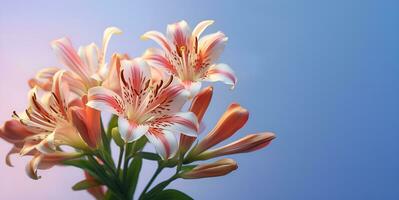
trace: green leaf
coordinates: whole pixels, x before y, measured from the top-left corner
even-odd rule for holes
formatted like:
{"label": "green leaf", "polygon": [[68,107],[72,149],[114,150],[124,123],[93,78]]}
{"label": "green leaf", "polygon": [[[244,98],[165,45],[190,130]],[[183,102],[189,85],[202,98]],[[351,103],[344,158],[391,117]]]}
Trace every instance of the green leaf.
{"label": "green leaf", "polygon": [[138,155],[143,158],[149,160],[157,161],[161,160],[161,158],[158,154],[147,152],[139,152]]}
{"label": "green leaf", "polygon": [[85,190],[90,188],[95,187],[102,185],[100,182],[93,180],[83,180],[75,184],[72,188],[74,191]]}
{"label": "green leaf", "polygon": [[85,170],[92,169],[93,169],[92,165],[91,164],[88,160],[80,159],[75,159],[73,160],[67,160],[63,162],[64,164],[64,165],[77,167]]}
{"label": "green leaf", "polygon": [[126,183],[128,184],[128,194],[131,200],[133,198],[136,188],[138,182],[139,176],[142,166],[142,158],[138,157],[136,157],[129,166],[127,174],[127,178],[126,180],[131,182]]}
{"label": "green leaf", "polygon": [[122,195],[116,192],[120,191],[120,187],[118,184],[117,180],[114,179],[118,177],[116,177],[111,174],[101,165],[93,158],[91,156],[87,156],[88,160],[82,159],[69,160],[65,161],[64,162],[65,165],[77,167],[84,170],[90,174],[96,180],[102,184],[107,186],[109,190],[110,190],[114,191],[114,195],[118,196],[120,198],[112,198],[111,196],[111,199],[122,199]]}
{"label": "green leaf", "polygon": [[111,179],[112,176],[108,176],[107,172],[105,171],[103,167],[98,164],[96,160],[95,160],[89,156],[88,157],[89,160],[80,159],[70,160],[64,161],[64,164],[67,165],[77,167],[86,171],[97,180],[103,184],[108,186],[108,187],[112,189],[116,189],[118,188],[114,180]]}
{"label": "green leaf", "polygon": [[150,199],[152,200],[193,200],[193,198],[192,198],[186,194],[180,191],[172,189],[167,189],[169,190],[165,190],[154,196],[155,197]]}

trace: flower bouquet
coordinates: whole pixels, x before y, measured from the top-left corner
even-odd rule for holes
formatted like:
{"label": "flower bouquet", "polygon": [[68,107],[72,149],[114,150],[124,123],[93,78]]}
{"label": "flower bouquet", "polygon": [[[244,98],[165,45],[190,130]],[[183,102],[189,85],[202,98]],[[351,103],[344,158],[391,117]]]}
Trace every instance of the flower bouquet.
{"label": "flower bouquet", "polygon": [[[267,132],[248,135],[227,145],[214,147],[228,138],[246,124],[249,114],[246,109],[235,103],[230,105],[212,130],[199,139],[202,131],[201,123],[213,95],[213,87],[201,88],[201,81],[220,81],[234,87],[238,80],[229,65],[216,63],[228,39],[221,31],[201,37],[202,32],[214,21],[208,20],[200,23],[191,31],[185,20],[168,25],[166,36],[156,31],[150,31],[143,34],[142,39],[150,39],[156,42],[161,48],[150,48],[139,58],[130,58],[127,54],[113,53],[109,59],[106,58],[107,49],[111,36],[122,33],[120,29],[113,27],[105,29],[101,48],[93,43],[75,50],[70,40],[66,38],[54,40],[51,45],[60,60],[69,70],[57,68],[45,68],[29,81],[28,107],[25,111],[13,113],[13,119],[6,121],[0,130],[0,137],[14,145],[6,157],[6,163],[11,166],[10,156],[15,153],[32,158],[26,167],[26,172],[31,179],[39,179],[38,170],[49,169],[56,165],[77,167],[84,171],[85,179],[75,184],[72,190],[86,190],[97,199],[106,199],[129,200],[134,198],[142,200],[173,199],[193,199],[186,194],[178,190],[167,188],[170,183],[177,179],[197,179],[225,175],[237,169],[237,162],[228,158],[207,162],[207,160],[227,155],[250,152],[266,147],[275,137],[273,133]],[[142,192],[135,192],[144,159],[153,162],[157,169]],[[167,179],[154,184],[157,177],[165,168],[172,168],[176,171]],[[143,150],[146,145],[154,146],[154,152]],[[111,152],[117,148],[120,154],[114,158]],[[103,120],[107,114],[110,119],[105,125]],[[187,109],[183,106],[189,102],[191,106]]]}

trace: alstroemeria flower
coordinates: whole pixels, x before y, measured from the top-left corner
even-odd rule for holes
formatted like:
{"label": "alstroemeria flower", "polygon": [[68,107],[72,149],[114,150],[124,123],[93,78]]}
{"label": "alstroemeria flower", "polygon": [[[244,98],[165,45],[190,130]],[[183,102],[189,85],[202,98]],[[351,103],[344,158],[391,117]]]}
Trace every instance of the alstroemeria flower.
{"label": "alstroemeria flower", "polygon": [[195,137],[198,131],[198,121],[194,114],[190,112],[179,112],[186,100],[188,95],[181,84],[175,84],[173,80],[173,76],[157,81],[152,80],[151,71],[149,66],[142,58],[137,58],[133,60],[125,60],[121,61],[121,68],[120,83],[122,96],[121,96],[110,90],[103,87],[96,87],[89,90],[89,101],[87,105],[96,109],[110,112],[119,116],[118,127],[122,138],[127,142],[137,141],[144,134],[155,147],[159,155],[164,159],[168,159],[176,153],[178,145],[176,135],[181,133]]}
{"label": "alstroemeria flower", "polygon": [[[113,34],[119,34],[123,32],[115,27],[109,27],[104,32],[101,50],[94,42],[86,46],[81,46],[76,52],[70,40],[66,37],[54,40],[51,44],[56,54],[63,64],[67,66],[71,71],[68,72],[64,78],[69,84],[71,90],[80,96],[87,94],[88,89],[92,87],[101,85],[106,78],[110,69],[109,65],[106,63],[105,58],[108,45],[110,39]],[[31,87],[37,86],[38,87],[45,90],[49,90],[52,83],[52,76],[60,70],[54,67],[41,70],[36,76],[35,78],[30,80],[29,83]]]}
{"label": "alstroemeria flower", "polygon": [[[59,164],[63,161],[76,158],[81,156],[81,153],[71,152],[56,152],[49,154],[43,154],[38,151],[34,149],[25,154],[33,156],[33,157],[26,167],[26,171],[28,176],[34,179],[38,179],[37,173],[37,169],[48,169],[55,165]],[[6,164],[12,167],[10,159],[10,155],[13,154],[20,153],[24,146],[26,139],[36,134],[28,130],[23,124],[16,120],[8,120],[3,126],[0,130],[0,137],[14,145],[13,147],[6,156]]]}
{"label": "alstroemeria flower", "polygon": [[[73,123],[79,120],[72,120],[72,113],[80,109],[71,110],[72,107],[77,105],[76,101],[69,101],[68,98],[70,94],[68,86],[62,79],[65,72],[63,71],[59,71],[54,75],[53,82],[52,91],[45,93],[41,99],[38,98],[38,93],[36,87],[29,92],[29,107],[25,112],[18,114],[14,111],[14,117],[19,120],[26,128],[26,129],[34,134],[24,139],[24,146],[21,150],[20,154],[24,155],[36,149],[42,153],[54,153],[60,145],[66,145],[81,149],[87,149],[88,145],[92,145],[92,140],[84,140],[91,137],[88,134],[99,135],[100,133],[87,128],[78,130],[76,126],[81,126],[86,123],[87,127],[92,127],[96,120],[100,121],[100,115],[96,109],[86,113],[85,120],[76,125]],[[94,130],[99,130],[98,128]]]}
{"label": "alstroemeria flower", "polygon": [[185,21],[181,21],[177,23],[168,25],[166,38],[162,33],[155,31],[149,31],[142,36],[143,39],[152,39],[160,45],[163,49],[148,49],[143,56],[152,66],[164,69],[180,79],[181,83],[190,91],[192,96],[198,93],[201,87],[201,81],[221,81],[233,87],[236,83],[237,79],[233,71],[228,65],[216,63],[225,46],[227,38],[222,32],[213,33],[200,38],[201,33],[210,25],[213,24],[214,21],[208,20],[199,23],[192,32]]}

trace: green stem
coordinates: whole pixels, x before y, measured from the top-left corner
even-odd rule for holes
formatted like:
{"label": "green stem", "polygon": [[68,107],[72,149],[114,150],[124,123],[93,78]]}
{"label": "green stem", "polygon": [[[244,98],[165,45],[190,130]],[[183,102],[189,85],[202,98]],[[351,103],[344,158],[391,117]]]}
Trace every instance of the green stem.
{"label": "green stem", "polygon": [[183,154],[179,152],[179,156],[176,170],[176,174],[177,174],[181,171],[182,165],[183,164],[184,154]]}
{"label": "green stem", "polygon": [[178,174],[176,174],[174,175],[168,179],[160,183],[154,187],[148,192],[146,194],[142,194],[139,199],[139,200],[143,200],[144,198],[148,199],[146,198],[153,199],[151,198],[157,195],[155,194],[161,191],[169,185],[170,183],[179,178]]}
{"label": "green stem", "polygon": [[118,159],[117,172],[118,176],[119,176],[121,168],[119,167],[121,167],[122,159],[124,152],[124,147],[120,147],[119,158]]}
{"label": "green stem", "polygon": [[127,180],[127,176],[128,166],[129,160],[127,156],[126,155],[125,153],[124,165],[123,170],[123,181],[124,185],[127,181],[126,178]]}
{"label": "green stem", "polygon": [[159,174],[160,174],[164,167],[160,165],[159,165],[157,169],[156,170],[148,183],[145,187],[141,194],[139,199],[142,199],[143,198],[145,194],[148,190]]}

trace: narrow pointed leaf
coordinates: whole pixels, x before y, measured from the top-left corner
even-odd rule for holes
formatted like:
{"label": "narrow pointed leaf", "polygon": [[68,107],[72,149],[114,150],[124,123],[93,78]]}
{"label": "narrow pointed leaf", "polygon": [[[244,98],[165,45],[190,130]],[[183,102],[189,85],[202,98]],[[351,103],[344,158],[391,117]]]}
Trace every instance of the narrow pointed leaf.
{"label": "narrow pointed leaf", "polygon": [[138,153],[139,156],[145,159],[150,160],[157,161],[161,160],[161,158],[158,154],[147,152],[142,152]]}
{"label": "narrow pointed leaf", "polygon": [[83,180],[75,184],[72,188],[72,189],[76,191],[90,189],[88,188],[96,187],[102,185],[100,182],[93,180]]}
{"label": "narrow pointed leaf", "polygon": [[180,191],[172,189],[168,189],[161,192],[152,199],[155,200],[193,200],[193,198],[192,198],[186,194]]}
{"label": "narrow pointed leaf", "polygon": [[157,185],[147,193],[145,194],[143,199],[146,200],[152,200],[154,198],[162,191],[173,181],[176,179],[169,179],[167,180],[162,182]]}

